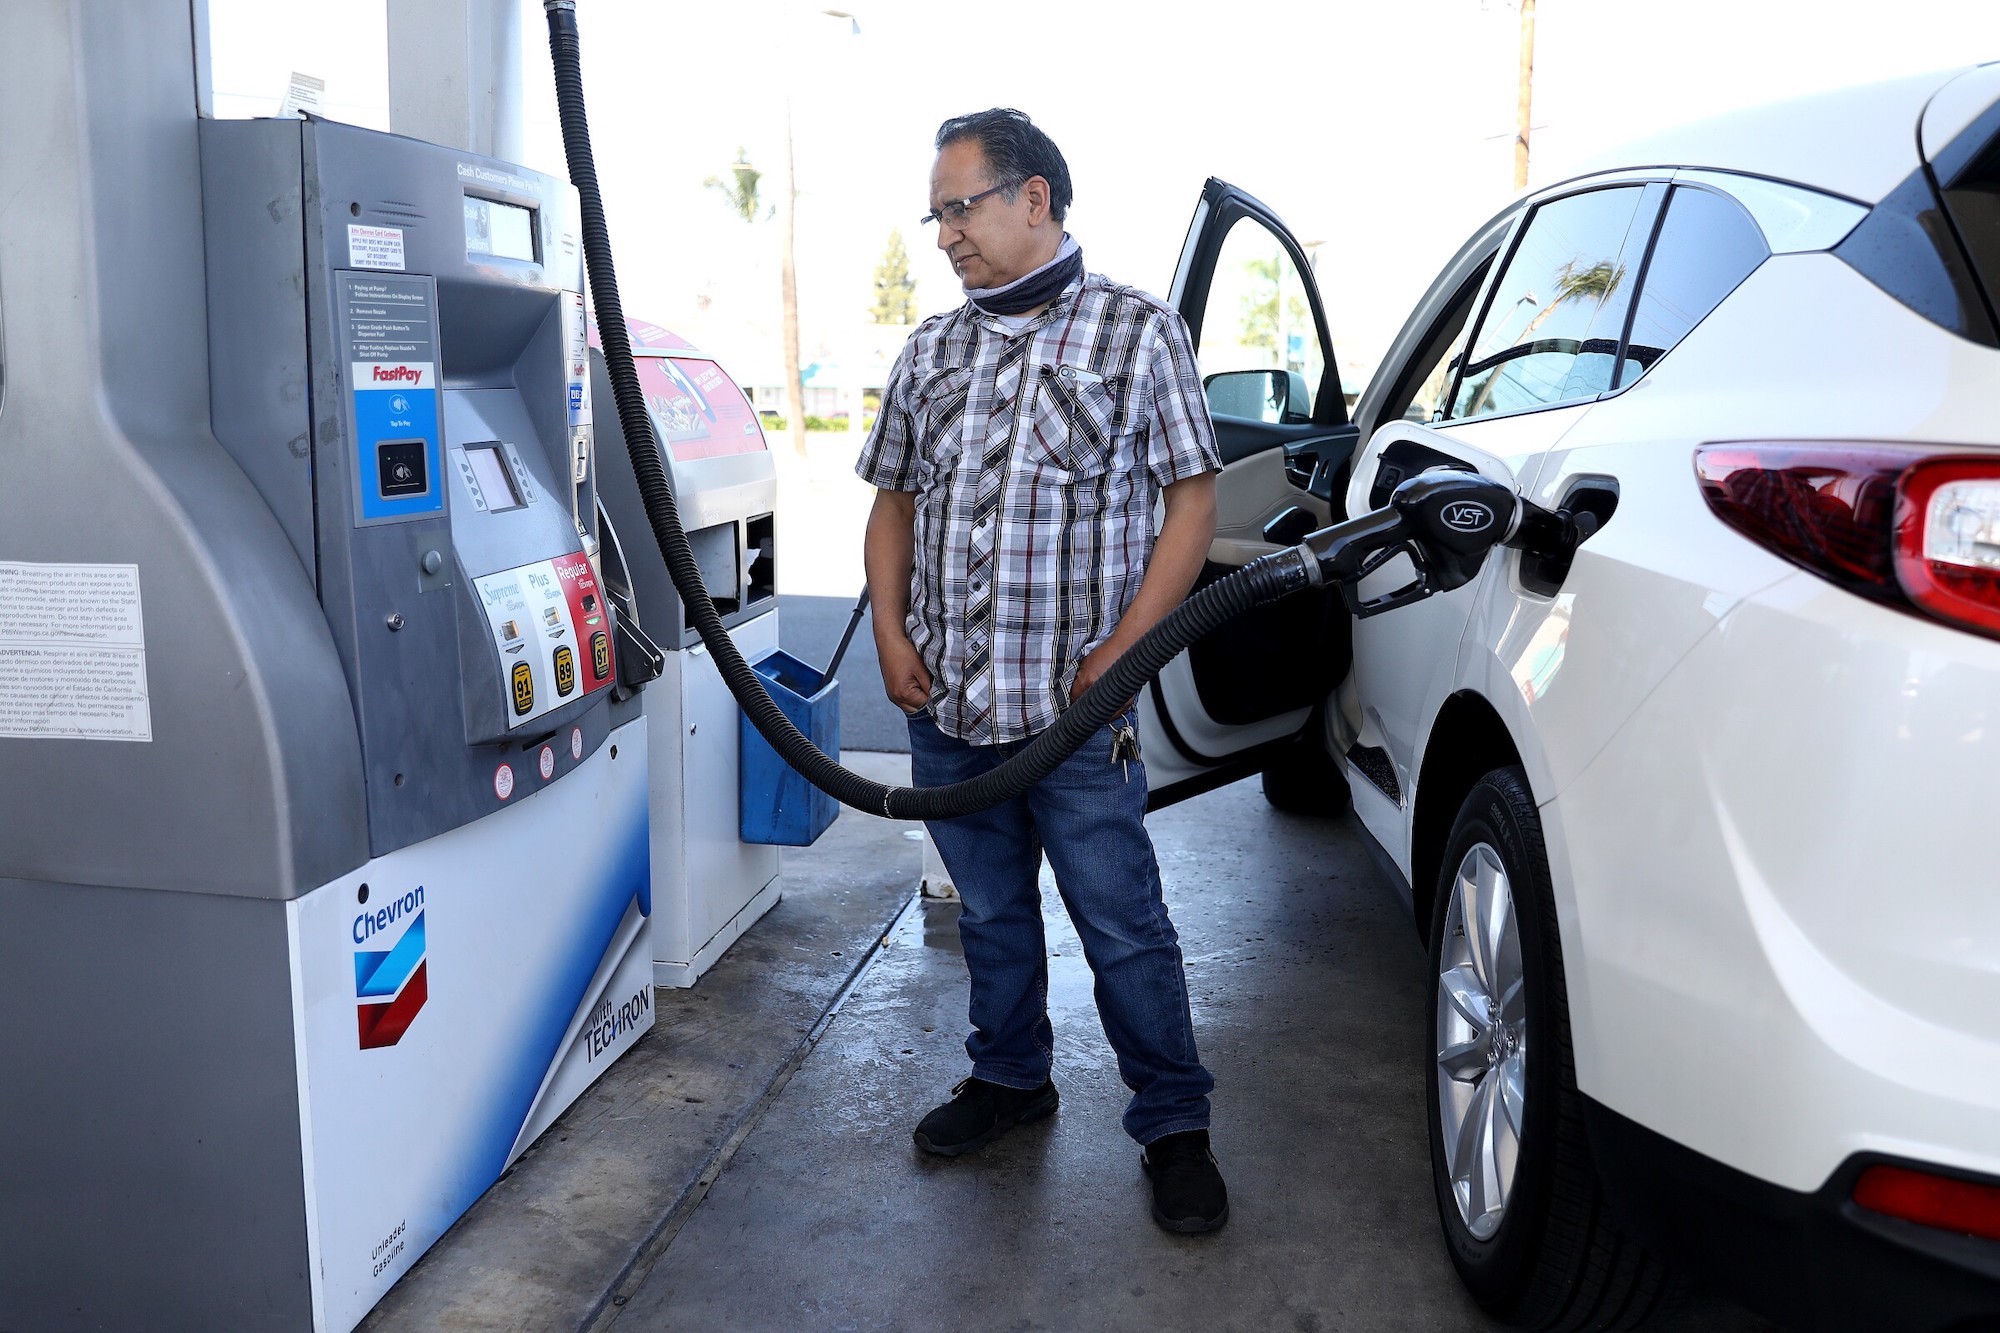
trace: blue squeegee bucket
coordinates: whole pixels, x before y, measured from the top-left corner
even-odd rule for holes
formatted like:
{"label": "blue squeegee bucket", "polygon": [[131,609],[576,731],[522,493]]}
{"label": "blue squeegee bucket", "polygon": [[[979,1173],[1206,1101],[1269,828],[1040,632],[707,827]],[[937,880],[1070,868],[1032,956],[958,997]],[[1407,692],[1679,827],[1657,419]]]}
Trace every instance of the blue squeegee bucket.
{"label": "blue squeegee bucket", "polygon": [[[739,713],[739,837],[746,844],[809,846],[832,824],[840,808],[835,798],[814,787],[781,759],[748,718]],[[784,715],[822,752],[837,759],[840,746],[839,681],[783,651],[775,650],[750,664]]]}

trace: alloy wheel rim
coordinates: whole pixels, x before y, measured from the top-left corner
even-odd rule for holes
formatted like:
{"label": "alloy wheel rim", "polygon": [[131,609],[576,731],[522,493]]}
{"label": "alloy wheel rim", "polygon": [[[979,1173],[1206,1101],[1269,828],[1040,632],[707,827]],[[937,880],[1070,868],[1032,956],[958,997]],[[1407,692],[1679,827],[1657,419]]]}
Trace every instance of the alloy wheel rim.
{"label": "alloy wheel rim", "polygon": [[1462,1221],[1476,1239],[1490,1240],[1502,1223],[1516,1175],[1523,1122],[1527,1041],[1523,967],[1510,878],[1496,850],[1484,842],[1469,848],[1453,875],[1439,966],[1435,1037],[1439,1118],[1447,1173]]}

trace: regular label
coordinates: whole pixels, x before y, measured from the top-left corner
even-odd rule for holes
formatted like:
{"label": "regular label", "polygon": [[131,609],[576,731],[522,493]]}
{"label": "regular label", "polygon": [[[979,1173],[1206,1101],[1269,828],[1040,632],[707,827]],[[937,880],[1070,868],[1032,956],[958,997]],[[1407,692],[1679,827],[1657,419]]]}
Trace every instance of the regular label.
{"label": "regular label", "polygon": [[0,737],[151,741],[150,704],[138,567],[118,564],[40,564],[0,562]]}
{"label": "regular label", "polygon": [[348,224],[349,266],[360,269],[401,271],[405,269],[404,233],[401,228]]}

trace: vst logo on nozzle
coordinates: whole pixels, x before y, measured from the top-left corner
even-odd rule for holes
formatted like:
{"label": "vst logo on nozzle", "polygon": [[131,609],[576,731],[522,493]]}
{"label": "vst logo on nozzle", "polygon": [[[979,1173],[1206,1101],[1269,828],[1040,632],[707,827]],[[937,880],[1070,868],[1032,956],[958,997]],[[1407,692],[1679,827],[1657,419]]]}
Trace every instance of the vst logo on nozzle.
{"label": "vst logo on nozzle", "polygon": [[1447,526],[1462,532],[1475,533],[1483,531],[1494,523],[1495,515],[1489,507],[1477,501],[1461,500],[1450,504],[1443,510],[1443,520]]}

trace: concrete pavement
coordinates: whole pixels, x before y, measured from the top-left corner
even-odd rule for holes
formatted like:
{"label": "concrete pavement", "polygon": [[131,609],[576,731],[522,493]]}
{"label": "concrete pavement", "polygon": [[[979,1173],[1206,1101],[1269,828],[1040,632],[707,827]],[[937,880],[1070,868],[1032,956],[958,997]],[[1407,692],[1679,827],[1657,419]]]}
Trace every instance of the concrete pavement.
{"label": "concrete pavement", "polygon": [[[1403,910],[1370,871],[1351,824],[1278,815],[1247,781],[1152,816],[1170,902],[1183,942],[1202,1057],[1217,1075],[1215,1145],[1232,1187],[1232,1222],[1213,1237],[1169,1236],[1151,1222],[1136,1150],[1117,1125],[1126,1096],[1096,1017],[1077,939],[1045,881],[1060,1112],[961,1160],[933,1159],[913,1149],[910,1126],[962,1076],[965,984],[952,904],[925,904],[904,915],[807,1058],[768,1106],[672,1242],[623,1282],[601,1325],[623,1333],[665,1329],[984,1330],[1466,1330],[1496,1327],[1471,1303],[1447,1263],[1431,1201],[1422,1083],[1424,959]],[[1770,1326],[1717,1300],[1698,1299],[1653,1326],[1665,1333],[1750,1333]]]}

